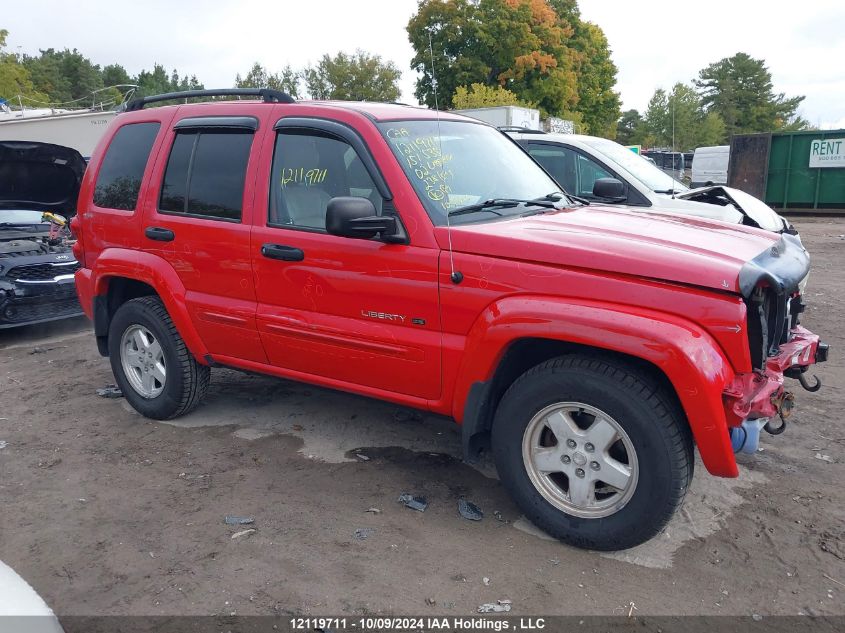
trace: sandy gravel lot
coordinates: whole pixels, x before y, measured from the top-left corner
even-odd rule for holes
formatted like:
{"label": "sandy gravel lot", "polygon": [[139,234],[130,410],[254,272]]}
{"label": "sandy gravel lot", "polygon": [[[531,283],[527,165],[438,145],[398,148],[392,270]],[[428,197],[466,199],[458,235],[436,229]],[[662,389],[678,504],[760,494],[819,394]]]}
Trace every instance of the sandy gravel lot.
{"label": "sandy gravel lot", "polygon": [[[636,550],[610,555],[576,550],[544,538],[523,521],[488,466],[475,469],[459,461],[460,435],[449,421],[368,399],[266,377],[215,369],[208,402],[194,413],[171,424],[149,421],[132,412],[123,400],[97,397],[95,390],[113,381],[108,361],[98,355],[86,319],[0,334],[0,559],[26,578],[59,615],[294,614],[464,614],[498,598],[513,600],[513,614],[623,614],[634,604],[639,614],[845,614],[845,429],[843,422],[845,375],[845,219],[797,221],[814,259],[804,323],[833,345],[831,361],[819,371],[827,386],[815,395],[796,388],[797,410],[785,435],[764,438],[763,450],[753,457],[742,456],[741,478],[718,481],[699,468],[683,511],[663,535]],[[401,492],[425,495],[431,503],[425,513],[410,512],[395,501]],[[466,522],[456,510],[462,496],[486,512],[482,522]],[[226,515],[254,516],[253,526],[226,525]],[[257,531],[233,539],[246,526]]]}

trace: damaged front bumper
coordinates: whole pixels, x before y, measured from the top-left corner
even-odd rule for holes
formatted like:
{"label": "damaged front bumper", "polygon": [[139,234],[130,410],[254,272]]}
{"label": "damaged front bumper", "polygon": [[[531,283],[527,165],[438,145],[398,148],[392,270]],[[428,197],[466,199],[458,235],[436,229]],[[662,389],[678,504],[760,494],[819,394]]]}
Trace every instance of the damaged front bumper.
{"label": "damaged front bumper", "polygon": [[827,360],[829,347],[820,341],[818,336],[800,326],[796,326],[790,332],[789,340],[779,346],[778,354],[768,357],[764,370],[738,374],[723,392],[727,420],[734,450],[752,454],[758,450],[760,430],[764,430],[775,435],[782,433],[793,407],[794,395],[784,387],[784,377],[796,378],[806,390],[815,391],[822,385],[817,378],[815,384],[809,384],[803,376],[810,366]]}
{"label": "damaged front bumper", "polygon": [[22,326],[78,316],[83,314],[76,294],[74,281],[72,277],[49,283],[28,283],[0,278],[0,329]]}

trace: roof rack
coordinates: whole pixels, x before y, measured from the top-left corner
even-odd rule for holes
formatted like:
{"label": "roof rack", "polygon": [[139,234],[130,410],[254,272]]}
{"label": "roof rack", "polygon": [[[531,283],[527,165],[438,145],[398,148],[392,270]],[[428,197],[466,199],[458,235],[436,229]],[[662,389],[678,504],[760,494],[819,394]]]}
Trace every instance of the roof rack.
{"label": "roof rack", "polygon": [[546,132],[539,130],[534,129],[520,126],[499,126],[497,129],[504,132],[516,132],[532,134],[545,134]]}
{"label": "roof rack", "polygon": [[135,111],[143,109],[147,104],[171,100],[201,97],[234,96],[248,96],[261,97],[265,103],[295,103],[295,99],[285,92],[264,88],[231,88],[227,89],[212,89],[194,90],[166,93],[132,100],[126,104],[125,111]]}

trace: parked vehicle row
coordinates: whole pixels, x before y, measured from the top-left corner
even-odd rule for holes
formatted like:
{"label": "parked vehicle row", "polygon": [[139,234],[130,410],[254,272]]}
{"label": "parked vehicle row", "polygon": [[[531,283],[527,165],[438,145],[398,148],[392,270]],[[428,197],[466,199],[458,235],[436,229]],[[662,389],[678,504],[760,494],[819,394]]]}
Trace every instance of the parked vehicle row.
{"label": "parked vehicle row", "polygon": [[[119,116],[95,150],[83,181],[75,220],[76,285],[82,307],[94,323],[95,338],[128,402],[146,417],[165,419],[187,414],[201,403],[213,367],[226,366],[324,385],[450,416],[460,423],[467,459],[490,446],[501,480],[527,517],[554,536],[578,546],[604,550],[629,548],[656,535],[680,505],[692,477],[694,446],[710,474],[731,478],[739,474],[731,440],[755,443],[761,426],[777,434],[794,401],[783,383],[827,358],[827,346],[798,323],[804,306],[799,287],[810,266],[807,251],[780,221],[734,207],[734,223],[653,212],[655,190],[676,190],[670,178],[641,191],[636,166],[592,160],[584,149],[560,173],[551,135],[519,138],[545,169],[512,140],[488,125],[460,116],[400,105],[295,101],[282,92],[239,91],[262,99],[146,108],[154,99],[138,100]],[[579,196],[620,199],[587,205]]]}

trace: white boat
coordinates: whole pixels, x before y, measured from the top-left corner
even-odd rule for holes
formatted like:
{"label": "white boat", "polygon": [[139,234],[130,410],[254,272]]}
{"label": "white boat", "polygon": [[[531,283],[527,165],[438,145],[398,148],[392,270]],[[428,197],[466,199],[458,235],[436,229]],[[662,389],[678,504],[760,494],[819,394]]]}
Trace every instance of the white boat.
{"label": "white boat", "polygon": [[[11,109],[7,103],[0,98],[0,141],[36,141],[74,148],[86,159],[91,156],[96,145],[107,129],[109,124],[118,113],[118,109],[106,109],[115,103],[99,104],[94,107],[81,109],[71,109],[44,107],[30,108],[22,105],[17,109]],[[132,91],[128,91],[124,97],[124,101],[131,95]]]}

